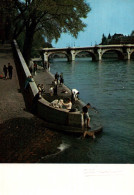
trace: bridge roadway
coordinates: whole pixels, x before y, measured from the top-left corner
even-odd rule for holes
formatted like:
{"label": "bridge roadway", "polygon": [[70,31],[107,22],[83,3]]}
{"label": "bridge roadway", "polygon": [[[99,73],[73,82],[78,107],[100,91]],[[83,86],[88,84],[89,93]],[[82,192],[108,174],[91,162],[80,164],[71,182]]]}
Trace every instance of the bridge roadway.
{"label": "bridge roadway", "polygon": [[50,57],[51,56],[59,53],[62,54],[66,55],[68,61],[74,61],[76,56],[81,52],[87,52],[91,55],[92,59],[92,60],[101,61],[102,59],[103,54],[107,52],[112,51],[116,52],[118,54],[118,58],[124,60],[130,60],[131,58],[131,56],[134,51],[134,44],[125,44],[121,45],[99,45],[87,47],[77,47],[59,48],[43,48],[42,51],[43,57],[43,61],[44,61],[48,62]]}

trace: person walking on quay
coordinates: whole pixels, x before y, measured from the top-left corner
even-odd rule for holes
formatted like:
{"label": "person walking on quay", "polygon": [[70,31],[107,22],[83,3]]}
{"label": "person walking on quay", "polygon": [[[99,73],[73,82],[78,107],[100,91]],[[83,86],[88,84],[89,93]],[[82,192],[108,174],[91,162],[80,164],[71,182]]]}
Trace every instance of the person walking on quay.
{"label": "person walking on quay", "polygon": [[86,123],[86,127],[90,129],[91,129],[90,124],[89,126],[90,122],[90,118],[88,112],[88,110],[90,107],[91,106],[90,103],[86,103],[88,104],[82,108],[83,112],[84,119],[84,123]]}
{"label": "person walking on quay", "polygon": [[34,64],[34,75],[36,75],[37,68],[37,64],[35,62]]}
{"label": "person walking on quay", "polygon": [[7,78],[7,71],[8,69],[6,65],[4,65],[3,70],[5,77],[6,80]]}
{"label": "person walking on quay", "polygon": [[47,61],[44,61],[43,66],[43,67],[46,71],[47,67]]}
{"label": "person walking on quay", "polygon": [[48,71],[50,71],[50,63],[48,61]]}
{"label": "person walking on quay", "polygon": [[57,85],[59,80],[59,75],[57,71],[55,75],[55,80],[57,81]]}
{"label": "person walking on quay", "polygon": [[40,90],[41,94],[42,96],[45,91],[44,86],[43,84],[40,85],[39,83],[38,86],[37,85],[39,92]]}
{"label": "person walking on quay", "polygon": [[62,85],[64,83],[63,74],[62,72],[60,75],[60,85]]}
{"label": "person walking on quay", "polygon": [[57,82],[55,82],[54,86],[53,90],[54,88],[54,95],[57,95],[57,90],[58,90],[57,86]]}
{"label": "person walking on quay", "polygon": [[9,79],[12,79],[12,74],[13,68],[11,64],[9,62],[8,64],[8,69]]}
{"label": "person walking on quay", "polygon": [[34,62],[34,71],[37,71],[37,64],[38,63]]}

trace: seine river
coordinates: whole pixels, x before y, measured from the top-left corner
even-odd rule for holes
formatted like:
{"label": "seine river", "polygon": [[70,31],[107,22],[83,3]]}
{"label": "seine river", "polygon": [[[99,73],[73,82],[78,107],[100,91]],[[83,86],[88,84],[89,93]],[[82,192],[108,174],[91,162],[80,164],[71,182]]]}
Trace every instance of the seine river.
{"label": "seine river", "polygon": [[134,61],[120,61],[116,59],[108,59],[101,62],[94,62],[89,58],[77,58],[75,62],[67,62],[66,59],[55,59],[51,64],[51,71],[54,75],[57,72],[63,72],[65,84],[70,88],[77,88],[80,92],[80,97],[85,103],[90,102],[93,107],[97,108],[100,114],[102,124],[104,128],[102,134],[100,135],[94,140],[87,138],[83,140],[72,135],[61,134],[63,142],[60,148],[62,150],[59,154],[47,157],[42,160],[42,162],[53,163],[134,163]]}

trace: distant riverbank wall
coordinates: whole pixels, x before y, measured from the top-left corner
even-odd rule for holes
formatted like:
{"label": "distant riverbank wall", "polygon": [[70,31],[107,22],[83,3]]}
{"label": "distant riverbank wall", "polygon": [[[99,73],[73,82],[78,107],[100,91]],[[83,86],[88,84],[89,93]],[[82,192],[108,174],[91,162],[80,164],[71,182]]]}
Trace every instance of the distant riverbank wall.
{"label": "distant riverbank wall", "polygon": [[[75,130],[75,127],[79,127],[79,128],[83,127],[83,117],[81,113],[79,112],[69,112],[65,109],[56,109],[52,107],[48,104],[51,104],[43,98],[41,99],[39,99],[36,106],[36,109],[38,116],[44,119],[49,123],[54,124],[48,126],[54,128],[58,129],[60,126],[58,125],[60,125],[65,129],[63,130],[70,130],[71,132],[72,126]],[[24,59],[16,41],[14,39],[13,44],[13,48],[14,58],[18,75],[18,77],[21,89],[23,92],[25,83],[27,77],[31,75],[31,74]],[[38,92],[38,90],[37,86],[35,82],[30,82],[29,85],[25,100],[26,104],[28,107],[32,107],[34,97],[35,97]]]}

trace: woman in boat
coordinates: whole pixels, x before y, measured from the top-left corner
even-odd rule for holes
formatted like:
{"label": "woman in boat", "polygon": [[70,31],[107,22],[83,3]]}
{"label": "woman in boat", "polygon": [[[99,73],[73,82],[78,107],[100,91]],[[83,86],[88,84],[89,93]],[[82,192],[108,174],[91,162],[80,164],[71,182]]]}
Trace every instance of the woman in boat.
{"label": "woman in boat", "polygon": [[64,103],[63,101],[63,107],[64,105],[67,110],[71,110],[72,106],[72,103],[70,98],[68,98],[67,103]]}

